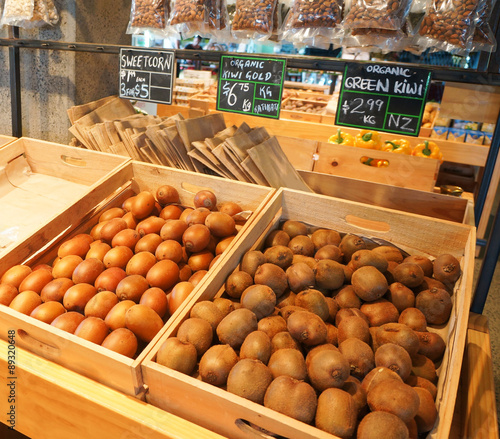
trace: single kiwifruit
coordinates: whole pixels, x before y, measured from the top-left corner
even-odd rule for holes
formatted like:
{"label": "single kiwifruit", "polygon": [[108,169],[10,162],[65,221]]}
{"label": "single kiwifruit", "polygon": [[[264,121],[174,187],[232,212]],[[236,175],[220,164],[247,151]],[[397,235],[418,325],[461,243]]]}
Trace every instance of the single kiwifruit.
{"label": "single kiwifruit", "polygon": [[381,298],[371,302],[366,302],[361,306],[360,311],[364,313],[367,317],[369,321],[369,326],[380,326],[384,324],[394,322],[398,322],[399,314],[398,310],[392,303],[385,299]]}
{"label": "single kiwifruit", "polygon": [[202,381],[218,386],[223,386],[226,384],[229,373],[238,361],[238,356],[232,347],[226,344],[221,344],[212,346],[204,353],[199,362],[199,373]]}
{"label": "single kiwifruit", "polygon": [[293,313],[297,311],[304,311],[304,308],[294,305],[288,305],[279,309],[279,315],[286,321],[288,320],[289,316]]}
{"label": "single kiwifruit", "polygon": [[247,358],[252,359],[258,360],[267,365],[272,352],[272,347],[271,340],[267,334],[262,331],[258,330],[252,332],[248,334],[240,348],[239,354],[241,359]]}
{"label": "single kiwifruit", "polygon": [[227,380],[227,391],[262,405],[264,401],[264,396],[268,387],[273,380],[272,374],[268,367],[260,361],[256,359],[245,358],[236,363],[229,373]]}
{"label": "single kiwifruit", "polygon": [[349,338],[357,338],[366,343],[370,343],[371,337],[368,323],[362,318],[358,316],[350,316],[345,318],[339,323],[338,328],[338,343],[341,343]]}
{"label": "single kiwifruit", "polygon": [[316,267],[315,275],[316,283],[319,288],[327,289],[328,290],[340,288],[343,284],[345,280],[344,270],[342,264],[332,260],[328,259],[318,260]]}
{"label": "single kiwifruit", "polygon": [[417,425],[418,433],[421,434],[428,432],[433,428],[437,418],[438,414],[437,409],[432,396],[430,392],[423,388],[418,387],[414,387],[414,389],[417,393],[419,398],[419,405],[417,413],[414,418]]}
{"label": "single kiwifruit", "polygon": [[313,289],[308,289],[298,293],[295,299],[295,305],[303,308],[313,313],[318,315],[325,322],[329,319],[330,315],[329,308],[324,295],[320,291]]}
{"label": "single kiwifruit", "polygon": [[333,297],[325,296],[325,300],[326,300],[329,311],[329,316],[327,320],[327,322],[329,322],[333,324],[335,321],[336,315],[339,309],[339,307],[337,303]]}
{"label": "single kiwifruit", "polygon": [[310,257],[314,256],[315,251],[313,242],[308,236],[298,235],[291,239],[289,243],[288,242],[288,247],[294,255],[295,254]]}
{"label": "single kiwifruit", "polygon": [[314,419],[317,406],[317,396],[313,387],[307,383],[284,375],[274,379],[268,387],[264,397],[264,406],[283,414],[303,422],[310,424]]}
{"label": "single kiwifruit", "polygon": [[434,384],[436,384],[437,380],[437,375],[435,365],[433,361],[427,357],[418,353],[412,356],[412,374],[424,378],[428,380]]}
{"label": "single kiwifruit", "polygon": [[255,273],[254,278],[254,284],[266,285],[270,287],[274,292],[277,299],[284,293],[288,286],[287,276],[283,269],[273,264],[268,263],[264,263],[258,267]]}
{"label": "single kiwifruit", "polygon": [[386,367],[395,372],[405,381],[411,375],[412,362],[411,358],[407,351],[400,346],[393,343],[386,343],[378,348],[375,354],[375,363],[376,367]]}
{"label": "single kiwifruit", "polygon": [[267,334],[271,340],[276,334],[280,332],[287,331],[287,323],[285,319],[279,315],[273,315],[263,318],[258,321],[258,330],[263,332]]}
{"label": "single kiwifruit", "polygon": [[211,345],[213,338],[213,330],[211,324],[206,320],[199,318],[190,318],[182,322],[177,331],[177,338],[183,342],[189,342],[195,346],[198,356],[201,357]]}
{"label": "single kiwifruit", "polygon": [[283,375],[290,376],[298,380],[305,380],[307,375],[307,371],[304,357],[301,352],[292,348],[287,349],[280,349],[272,353],[267,365],[273,376],[273,378]]}
{"label": "single kiwifruit", "polygon": [[434,260],[433,265],[433,274],[434,278],[444,283],[444,284],[453,285],[457,281],[461,274],[461,270],[459,261],[451,254],[441,254]]}
{"label": "single kiwifruit", "polygon": [[285,232],[282,230],[276,229],[269,233],[269,234],[266,238],[264,244],[266,248],[272,247],[278,245],[283,246],[287,246],[290,240],[290,236]]}
{"label": "single kiwifruit", "polygon": [[316,346],[309,350],[306,356],[306,366],[308,369],[311,361],[311,360],[315,354],[324,350],[330,350],[334,351],[339,352],[338,348],[334,345],[329,343],[327,343]]}
{"label": "single kiwifruit", "polygon": [[334,325],[330,323],[326,323],[327,330],[327,334],[326,343],[329,343],[338,346],[338,329]]}
{"label": "single kiwifruit", "polygon": [[424,279],[424,273],[422,268],[417,264],[409,262],[405,262],[398,265],[392,272],[395,281],[401,283],[406,286],[410,288],[416,287],[422,283]]}
{"label": "single kiwifruit", "polygon": [[239,308],[228,314],[219,324],[216,329],[217,336],[222,344],[228,344],[234,349],[239,349],[248,334],[256,330],[258,326],[256,314],[245,308]]}
{"label": "single kiwifruit", "polygon": [[410,307],[402,311],[398,320],[398,322],[406,325],[415,331],[418,331],[422,332],[427,330],[427,322],[425,316],[418,308]]}
{"label": "single kiwifruit", "polygon": [[318,249],[314,255],[314,258],[319,260],[324,259],[329,259],[341,263],[343,262],[343,256],[338,246],[334,245],[326,245]]}
{"label": "single kiwifruit", "polygon": [[323,320],[317,315],[311,312],[303,310],[305,311],[297,311],[288,316],[287,325],[288,330],[293,337],[302,344],[306,346],[315,346],[323,343],[326,341],[327,333],[327,329]]}
{"label": "single kiwifruit", "polygon": [[266,263],[266,259],[264,255],[261,251],[253,250],[246,252],[243,256],[241,260],[240,266],[240,270],[248,273],[253,278],[258,267],[263,264]]}
{"label": "single kiwifruit", "polygon": [[293,252],[289,247],[282,245],[275,245],[275,246],[268,248],[264,251],[264,255],[267,263],[271,263],[276,265],[280,267],[285,270],[292,264],[293,256]]}
{"label": "single kiwifruit", "polygon": [[413,387],[420,387],[425,389],[429,391],[434,400],[436,399],[437,395],[437,389],[436,385],[432,383],[432,382],[425,378],[414,375],[410,375],[410,376],[406,381],[407,384]]}
{"label": "single kiwifruit", "polygon": [[372,266],[382,273],[386,271],[388,266],[388,262],[386,258],[381,254],[373,252],[373,250],[361,249],[352,254],[351,261],[354,270],[358,269],[365,266]]}
{"label": "single kiwifruit", "polygon": [[236,271],[228,276],[225,285],[225,290],[228,295],[233,298],[239,299],[245,289],[252,285],[253,285],[253,277],[245,271]]}
{"label": "single kiwifruit", "polygon": [[363,266],[355,271],[352,276],[351,282],[357,295],[364,301],[372,301],[381,298],[386,292],[388,288],[387,280],[383,274],[373,266]]}
{"label": "single kiwifruit", "polygon": [[315,279],[315,275],[313,269],[305,263],[301,262],[291,265],[286,271],[286,273],[289,287],[291,291],[297,293],[303,290],[310,288],[314,288],[316,283]]}
{"label": "single kiwifruit", "polygon": [[291,239],[299,235],[307,235],[308,233],[308,226],[305,224],[301,222],[293,220],[288,220],[283,223],[281,229],[288,234]]}
{"label": "single kiwifruit", "polygon": [[357,432],[357,439],[385,439],[389,438],[394,439],[409,439],[409,431],[405,423],[397,415],[383,411],[374,411],[366,415],[359,424]]}
{"label": "single kiwifruit", "polygon": [[312,257],[305,256],[296,254],[294,254],[292,262],[292,264],[296,264],[302,262],[302,263],[306,263],[311,269],[315,270],[317,262],[317,260]]}
{"label": "single kiwifruit", "polygon": [[368,325],[369,325],[369,321],[368,319],[359,309],[355,308],[342,308],[344,309],[339,309],[335,317],[335,325],[338,327],[343,319],[352,316],[356,316],[361,318],[365,320]]}
{"label": "single kiwifruit", "polygon": [[449,285],[439,281],[436,279],[424,276],[424,279],[422,283],[418,286],[412,289],[415,294],[417,294],[422,291],[433,288],[437,288],[446,290],[452,297],[453,293],[453,287]]}
{"label": "single kiwifruit", "polygon": [[194,317],[203,319],[209,322],[212,327],[214,331],[218,325],[222,320],[225,317],[223,313],[213,302],[208,300],[204,300],[197,303],[193,306],[190,312],[190,317]]}
{"label": "single kiwifruit", "polygon": [[409,439],[419,439],[419,437],[417,425],[415,419],[415,418],[409,421],[410,422],[405,423],[408,429],[409,433]]}
{"label": "single kiwifruit", "polygon": [[311,239],[314,245],[316,251],[326,246],[331,245],[338,247],[341,241],[341,236],[337,231],[329,229],[317,229],[311,234]]}
{"label": "single kiwifruit", "polygon": [[376,333],[379,327],[369,327],[370,335],[371,336],[370,345],[371,346],[373,351],[376,352],[376,351],[379,347],[379,345],[377,341]]}
{"label": "single kiwifruit", "polygon": [[292,291],[288,290],[279,298],[276,307],[279,309],[283,308],[287,306],[291,306],[295,305],[295,299],[296,295],[297,294]]}
{"label": "single kiwifruit", "polygon": [[389,289],[385,296],[387,300],[393,303],[400,313],[407,308],[414,307],[415,301],[415,295],[411,289],[399,282],[394,282],[389,285]]}
{"label": "single kiwifruit", "polygon": [[156,362],[177,371],[190,375],[194,372],[197,364],[197,351],[194,345],[188,342],[183,341],[176,337],[171,337],[164,342],[159,349],[156,356]]}
{"label": "single kiwifruit", "polygon": [[361,385],[361,382],[356,378],[352,376],[349,376],[342,387],[342,389],[350,394],[353,398],[357,412],[358,419],[360,419],[366,414],[367,410],[367,396],[366,392]]}
{"label": "single kiwifruit", "polygon": [[361,238],[355,235],[347,234],[342,239],[339,247],[343,255],[344,263],[348,263],[351,259],[352,255],[357,251],[362,249],[366,249],[366,245],[365,241]]}
{"label": "single kiwifruit", "polygon": [[361,380],[365,377],[367,373],[373,369],[375,365],[374,354],[370,346],[366,343],[356,338],[349,338],[339,344],[339,349],[350,364],[350,370],[352,375]]}
{"label": "single kiwifruit", "polygon": [[271,345],[272,349],[271,352],[273,353],[280,349],[296,349],[302,352],[302,348],[297,340],[294,339],[289,332],[280,332],[274,336],[271,340]]}
{"label": "single kiwifruit", "polygon": [[240,300],[242,307],[250,310],[256,315],[258,320],[268,316],[273,313],[276,303],[276,296],[273,290],[269,286],[258,284],[246,288],[241,297]]}
{"label": "single kiwifruit", "polygon": [[433,271],[433,263],[427,256],[421,255],[410,255],[403,260],[404,263],[409,262],[417,264],[421,267],[424,272],[424,275],[428,277],[432,277]]}
{"label": "single kiwifruit", "polygon": [[396,323],[388,323],[379,327],[376,333],[377,344],[380,346],[387,343],[394,343],[401,346],[412,356],[418,353],[419,345],[419,341],[418,337],[413,330],[404,324]]}
{"label": "single kiwifruit", "polygon": [[433,325],[438,325],[445,324],[448,320],[451,314],[452,306],[453,306],[452,301],[449,295],[445,290],[437,288],[430,288],[432,289],[422,291],[416,296],[415,303],[415,307],[419,309],[425,316],[427,323]]}
{"label": "single kiwifruit", "polygon": [[355,431],[357,424],[357,418],[358,412],[356,404],[351,394],[341,389],[335,388],[329,388],[322,392],[318,398],[318,402],[315,420],[315,426],[321,430],[325,431],[343,439],[348,439],[352,437]]}
{"label": "single kiwifruit", "polygon": [[400,418],[403,422],[407,422],[414,418],[418,411],[419,403],[419,398],[417,392],[410,386],[400,381],[394,380],[387,380],[377,384],[368,391],[367,396],[367,401],[371,411],[382,411],[394,414]]}
{"label": "single kiwifruit", "polygon": [[445,342],[441,336],[437,333],[431,332],[421,332],[415,331],[419,339],[420,345],[418,352],[419,354],[424,355],[430,359],[434,362],[438,362],[443,357],[446,346]]}
{"label": "single kiwifruit", "polygon": [[343,354],[337,350],[329,349],[323,349],[318,351],[309,357],[307,367],[307,374],[312,385],[317,391],[321,392],[328,388],[334,387],[339,388],[343,386],[350,373],[350,367],[349,362]]}
{"label": "single kiwifruit", "polygon": [[397,247],[390,245],[381,245],[373,248],[372,250],[374,253],[382,255],[387,261],[393,261],[399,264],[399,263],[403,262],[403,256],[401,252]]}
{"label": "single kiwifruit", "polygon": [[341,308],[361,308],[361,300],[355,292],[353,285],[346,285],[340,289],[334,297],[340,309]]}
{"label": "single kiwifruit", "polygon": [[220,297],[213,299],[214,306],[215,305],[216,305],[222,313],[224,317],[228,315],[230,312],[234,311],[239,304],[238,302],[234,302],[229,299]]}
{"label": "single kiwifruit", "polygon": [[367,393],[374,387],[378,384],[384,381],[389,380],[394,380],[398,381],[403,382],[400,376],[395,372],[385,367],[375,367],[365,376],[361,383],[362,387],[365,391]]}

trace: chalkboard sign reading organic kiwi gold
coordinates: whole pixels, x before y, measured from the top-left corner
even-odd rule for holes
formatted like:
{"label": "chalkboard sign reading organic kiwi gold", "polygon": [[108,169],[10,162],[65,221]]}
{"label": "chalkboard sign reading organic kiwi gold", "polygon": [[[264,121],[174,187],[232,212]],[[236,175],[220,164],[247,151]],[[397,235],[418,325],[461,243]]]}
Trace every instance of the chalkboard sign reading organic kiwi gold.
{"label": "chalkboard sign reading organic kiwi gold", "polygon": [[431,72],[425,69],[411,68],[404,66],[356,63],[346,63],[337,109],[336,120],[337,125],[376,130],[413,136],[418,136],[431,77]]}
{"label": "chalkboard sign reading organic kiwi gold", "polygon": [[171,50],[158,50],[136,49],[120,48],[119,97],[127,99],[152,102],[166,104],[172,104],[172,89],[175,65],[175,53]]}
{"label": "chalkboard sign reading organic kiwi gold", "polygon": [[274,59],[259,57],[239,56],[226,56],[221,56],[217,100],[217,110],[278,119],[280,112],[286,61],[282,59]]}

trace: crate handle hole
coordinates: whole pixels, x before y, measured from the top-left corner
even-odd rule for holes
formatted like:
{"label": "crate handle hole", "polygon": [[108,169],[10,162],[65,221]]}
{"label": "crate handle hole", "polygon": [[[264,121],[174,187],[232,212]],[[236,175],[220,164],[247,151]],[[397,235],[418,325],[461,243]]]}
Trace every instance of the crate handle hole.
{"label": "crate handle hole", "polygon": [[246,420],[240,418],[235,420],[235,424],[241,431],[250,435],[252,435],[248,437],[260,438],[265,439],[289,439],[283,436],[273,433]]}
{"label": "crate handle hole", "polygon": [[370,220],[365,218],[361,218],[354,215],[346,215],[345,219],[347,223],[361,229],[372,231],[385,233],[390,231],[392,229],[388,223],[379,221]]}
{"label": "crate handle hole", "polygon": [[71,166],[82,167],[86,167],[87,165],[86,161],[80,158],[68,156],[69,155],[61,155],[61,160],[65,163]]}
{"label": "crate handle hole", "polygon": [[26,344],[30,345],[30,347],[43,354],[49,355],[52,357],[59,356],[60,352],[59,348],[57,347],[39,340],[32,336],[22,329],[18,329],[17,333],[19,338]]}

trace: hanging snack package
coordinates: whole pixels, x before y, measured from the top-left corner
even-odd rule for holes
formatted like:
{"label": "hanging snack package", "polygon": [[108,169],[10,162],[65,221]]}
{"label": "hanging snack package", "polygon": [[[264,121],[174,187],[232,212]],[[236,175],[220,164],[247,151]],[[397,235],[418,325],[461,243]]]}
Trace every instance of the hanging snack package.
{"label": "hanging snack package", "polygon": [[[173,0],[172,9],[170,14],[169,25],[185,38],[189,38],[196,35],[206,36],[207,26],[205,22],[205,0]],[[211,3],[214,0],[210,0]]]}
{"label": "hanging snack package", "polygon": [[343,44],[347,47],[357,47],[361,49],[359,50],[380,53],[385,53],[402,50],[403,46],[403,41],[407,37],[406,26],[403,26],[404,29],[392,30],[373,28],[367,28],[351,29],[343,39]]}
{"label": "hanging snack package", "polygon": [[219,41],[226,41],[230,36],[230,32],[228,24],[229,20],[227,9],[226,0],[205,0],[204,22],[205,26],[200,33],[208,38],[213,38]]}
{"label": "hanging snack package", "polygon": [[130,19],[126,34],[141,34],[146,30],[152,33],[160,36],[164,36],[168,33],[166,23],[168,16],[168,7],[169,3],[168,0],[132,0]]}
{"label": "hanging snack package", "polygon": [[383,29],[393,31],[401,30],[404,24],[410,8],[411,0],[352,0],[350,8],[346,10],[343,22],[343,27],[345,31],[356,29]]}
{"label": "hanging snack package", "polygon": [[2,25],[18,26],[24,22],[31,20],[33,16],[34,6],[34,0],[5,0],[4,8],[0,22],[1,26]]}
{"label": "hanging snack package", "polygon": [[497,47],[497,43],[493,32],[489,24],[493,8],[494,0],[490,1],[484,1],[479,7],[475,30],[472,39],[472,44],[471,51],[478,51],[495,52]]}
{"label": "hanging snack package", "polygon": [[55,25],[59,20],[59,16],[56,8],[54,4],[53,0],[34,0],[33,17],[28,21],[23,22],[20,26],[26,28],[30,28],[41,27],[47,25]]}
{"label": "hanging snack package", "polygon": [[244,39],[254,39],[260,41],[266,40],[270,38],[273,31],[275,10],[277,7],[277,0],[236,0],[236,7],[232,25],[232,34],[235,38]]}

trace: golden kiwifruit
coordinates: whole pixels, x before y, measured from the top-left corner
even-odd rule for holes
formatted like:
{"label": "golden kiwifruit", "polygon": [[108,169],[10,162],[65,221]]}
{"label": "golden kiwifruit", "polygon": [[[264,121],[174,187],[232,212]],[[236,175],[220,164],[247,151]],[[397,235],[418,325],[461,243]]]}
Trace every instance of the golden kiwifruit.
{"label": "golden kiwifruit", "polygon": [[349,376],[350,372],[350,365],[348,360],[342,353],[337,350],[329,349],[322,349],[310,356],[307,366],[307,374],[312,385],[317,391],[321,392],[328,388],[334,387],[341,388]]}
{"label": "golden kiwifruit", "polygon": [[329,259],[341,263],[343,262],[343,256],[338,246],[334,245],[326,245],[318,249],[314,255],[314,258],[318,260],[325,259]]}
{"label": "golden kiwifruit", "polygon": [[226,344],[221,344],[212,346],[204,353],[199,362],[199,373],[202,380],[203,381],[219,387],[226,384],[229,373],[238,361],[238,356],[232,347]]}
{"label": "golden kiwifruit", "polygon": [[373,266],[363,266],[355,271],[352,276],[351,282],[357,295],[364,301],[372,301],[381,298],[386,292],[388,288],[387,280],[383,274]]}
{"label": "golden kiwifruit", "polygon": [[280,332],[274,336],[271,340],[271,348],[273,353],[280,349],[296,349],[302,352],[302,348],[297,340],[294,339],[289,332]]}
{"label": "golden kiwifruit", "polygon": [[420,265],[414,263],[408,262],[404,262],[395,267],[392,273],[396,282],[399,282],[406,286],[410,288],[416,287],[422,283],[424,279],[424,273]]}
{"label": "golden kiwifruit", "polygon": [[266,285],[270,287],[274,292],[277,299],[284,293],[288,286],[288,282],[286,274],[283,269],[273,264],[268,263],[264,263],[258,267],[255,273],[254,278],[254,284]]}
{"label": "golden kiwifruit", "polygon": [[398,381],[403,382],[400,376],[395,372],[385,367],[376,367],[367,374],[361,382],[362,387],[365,391],[367,393],[374,387],[378,384],[384,381],[389,380],[394,380]]}
{"label": "golden kiwifruit", "polygon": [[284,375],[278,377],[272,381],[267,390],[264,397],[264,406],[283,414],[303,422],[310,424],[314,419],[317,406],[317,396],[313,387],[307,383]]}
{"label": "golden kiwifruit", "polygon": [[377,344],[380,346],[387,343],[394,343],[399,345],[406,349],[410,356],[417,354],[419,347],[419,341],[418,337],[414,331],[406,325],[398,323],[388,323],[379,327],[376,333]]}
{"label": "golden kiwifruit", "polygon": [[239,349],[248,334],[258,329],[257,317],[253,312],[245,308],[240,308],[231,312],[221,321],[217,327],[216,332],[220,342],[223,344],[228,344],[234,349]]}
{"label": "golden kiwifruit", "polygon": [[427,330],[427,322],[425,316],[418,308],[410,307],[402,311],[399,317],[398,322],[406,325],[415,331],[419,331],[422,332]]}
{"label": "golden kiwifruit", "polygon": [[258,330],[263,332],[267,334],[271,340],[276,334],[280,332],[287,331],[287,325],[286,320],[282,317],[278,315],[271,315],[273,316],[264,317],[258,321]]}
{"label": "golden kiwifruit", "polygon": [[417,413],[414,418],[416,422],[419,435],[420,434],[426,433],[433,429],[435,423],[437,419],[438,414],[437,409],[432,396],[430,392],[423,388],[418,387],[414,387],[414,389],[417,393],[419,398],[419,405]]}
{"label": "golden kiwifruit", "polygon": [[234,302],[231,300],[226,298],[218,297],[213,300],[214,305],[216,305],[225,317],[226,316],[231,312],[235,310],[237,307],[241,307],[239,303],[240,302]]}
{"label": "golden kiwifruit", "polygon": [[357,338],[364,342],[368,344],[370,343],[371,337],[368,324],[363,318],[356,316],[350,316],[341,320],[338,326],[338,343],[341,343],[349,338]]}
{"label": "golden kiwifruit", "polygon": [[269,233],[269,234],[266,238],[264,244],[266,248],[278,245],[283,246],[287,246],[290,240],[290,236],[285,232],[282,230],[276,229]]}
{"label": "golden kiwifruit", "polygon": [[411,357],[405,349],[400,346],[393,343],[386,343],[378,348],[375,354],[375,363],[376,367],[386,367],[395,372],[401,377],[404,382],[411,375],[412,362]]}
{"label": "golden kiwifruit", "polygon": [[295,303],[295,299],[296,295],[297,294],[292,291],[288,290],[290,291],[285,292],[278,300],[276,307],[280,309],[285,307],[288,306],[293,306]]}
{"label": "golden kiwifruit", "polygon": [[253,284],[253,279],[251,275],[244,271],[236,271],[229,275],[226,281],[225,286],[225,290],[227,294],[231,297],[238,299],[240,298],[244,290]]}
{"label": "golden kiwifruit", "polygon": [[338,328],[339,326],[341,321],[345,318],[352,316],[356,316],[361,318],[365,320],[368,325],[369,325],[369,321],[368,319],[359,309],[355,308],[342,308],[344,309],[339,309],[336,315],[335,320],[335,324]]}
{"label": "golden kiwifruit", "polygon": [[330,323],[326,323],[327,331],[326,343],[329,343],[338,346],[338,329],[334,325]]}
{"label": "golden kiwifruit", "polygon": [[266,259],[264,255],[261,251],[253,250],[246,252],[243,256],[241,260],[240,266],[240,270],[248,273],[253,278],[259,266],[266,263]]}
{"label": "golden kiwifruit", "polygon": [[352,255],[357,251],[362,249],[366,249],[366,245],[365,241],[361,238],[355,235],[350,234],[346,234],[342,239],[339,247],[343,255],[344,263],[348,263],[351,259]]}
{"label": "golden kiwifruit", "polygon": [[170,337],[162,344],[157,353],[156,358],[156,362],[162,365],[191,376],[197,366],[197,352],[195,346],[189,342],[183,341],[176,337]]}
{"label": "golden kiwifruit", "polygon": [[422,269],[424,271],[424,275],[428,277],[432,277],[433,271],[433,263],[427,256],[421,255],[410,255],[403,260],[404,263],[409,262],[418,264]]}
{"label": "golden kiwifruit", "polygon": [[277,378],[278,376],[285,375],[295,378],[295,379],[304,381],[307,375],[307,371],[304,357],[301,352],[292,348],[287,349],[280,349],[272,353],[267,365],[273,376],[273,378]]}
{"label": "golden kiwifruit", "polygon": [[301,262],[292,265],[286,269],[286,274],[288,282],[289,287],[291,291],[297,293],[303,290],[310,288],[314,288],[316,283],[315,278],[315,274],[312,268],[305,263]]}
{"label": "golden kiwifruit", "polygon": [[385,299],[381,298],[371,302],[366,302],[360,307],[360,311],[364,313],[367,317],[369,321],[369,326],[380,326],[384,324],[393,322],[398,323],[399,313],[396,307],[392,303]]}
{"label": "golden kiwifruit", "polygon": [[306,346],[315,346],[323,343],[326,341],[327,333],[327,329],[323,320],[313,312],[305,311],[297,311],[288,316],[287,325],[288,330],[293,337],[302,344]]}
{"label": "golden kiwifruit", "polygon": [[300,262],[306,263],[311,269],[315,270],[317,262],[317,260],[312,257],[309,257],[301,255],[294,254],[292,262],[292,264],[296,264]]}
{"label": "golden kiwifruit", "polygon": [[424,355],[430,359],[434,362],[440,361],[443,356],[446,346],[445,342],[441,336],[437,333],[431,332],[423,332],[415,331],[419,339],[420,345],[418,352],[419,354]]}
{"label": "golden kiwifruit", "polygon": [[205,320],[209,322],[212,327],[214,331],[218,325],[222,320],[225,316],[221,310],[211,301],[205,300],[197,303],[193,306],[190,312],[190,318],[200,318]]}
{"label": "golden kiwifruit", "polygon": [[381,255],[388,261],[393,261],[397,263],[403,262],[404,257],[400,250],[396,247],[391,245],[380,245],[372,249],[373,252]]}
{"label": "golden kiwifruit", "polygon": [[125,315],[125,326],[135,334],[137,338],[147,343],[151,342],[161,329],[163,326],[163,321],[156,311],[148,306],[140,304],[136,304],[128,309]]}
{"label": "golden kiwifruit", "polygon": [[355,292],[353,285],[346,285],[340,289],[334,296],[334,298],[340,308],[361,308],[361,300]]}
{"label": "golden kiwifruit", "polygon": [[353,253],[350,261],[355,271],[356,270],[365,266],[372,266],[382,273],[386,271],[388,267],[388,262],[382,254],[377,253],[372,250],[366,249],[362,249]]}
{"label": "golden kiwifruit", "polygon": [[239,360],[229,373],[227,380],[227,391],[262,405],[264,401],[264,396],[270,384],[273,380],[272,374],[268,367],[260,361],[255,359],[246,358]]}
{"label": "golden kiwifruit", "polygon": [[213,338],[213,329],[209,322],[200,318],[190,318],[182,322],[177,331],[177,337],[182,341],[192,343],[195,347],[197,351],[198,357],[201,357],[211,345]]}
{"label": "golden kiwifruit", "polygon": [[371,411],[382,411],[391,413],[397,416],[404,422],[408,422],[417,414],[419,405],[419,398],[417,392],[410,386],[402,382],[395,380],[386,380],[376,385],[369,390],[367,394],[367,401]]}
{"label": "golden kiwifruit", "polygon": [[281,308],[279,308],[279,315],[286,321],[288,320],[289,316],[293,313],[297,311],[304,311],[304,308],[294,305],[288,305]]}
{"label": "golden kiwifruit", "polygon": [[430,288],[432,289],[422,291],[416,296],[415,303],[415,307],[419,309],[425,316],[427,323],[433,325],[438,325],[445,324],[448,320],[451,314],[452,306],[453,306],[452,301],[449,295],[445,290],[437,288]]}
{"label": "golden kiwifruit", "polygon": [[337,231],[329,229],[317,229],[312,233],[311,238],[315,248],[315,252],[322,248],[329,245],[333,245],[337,247],[340,245],[341,240],[341,236]]}
{"label": "golden kiwifruit", "polygon": [[367,412],[367,396],[366,392],[361,385],[361,381],[352,376],[349,376],[341,388],[352,396],[355,404],[358,419],[361,419]]}
{"label": "golden kiwifruit", "polygon": [[359,424],[357,432],[357,439],[385,439],[389,438],[394,439],[408,439],[410,438],[408,429],[404,422],[396,415],[383,411],[373,411],[364,416]]}
{"label": "golden kiwifruit", "polygon": [[326,343],[314,347],[310,349],[307,353],[305,360],[306,360],[306,368],[309,368],[309,366],[313,357],[318,353],[324,350],[331,350],[337,352],[339,352],[338,347],[330,343]]}
{"label": "golden kiwifruit", "polygon": [[406,381],[407,384],[413,387],[420,387],[425,389],[429,391],[434,400],[436,399],[437,395],[437,389],[436,385],[432,383],[432,382],[425,378],[414,375],[410,375],[410,376]]}
{"label": "golden kiwifruit", "polygon": [[318,398],[318,403],[315,418],[315,426],[320,429],[343,439],[348,439],[352,437],[355,431],[357,424],[357,420],[358,410],[353,398],[349,393],[341,389],[335,388],[330,388],[322,392]]}
{"label": "golden kiwifruit", "polygon": [[385,296],[387,300],[393,303],[394,305],[401,314],[406,308],[414,307],[415,301],[415,295],[412,290],[401,283],[397,282],[389,284],[389,289]]}
{"label": "golden kiwifruit", "polygon": [[293,254],[296,254],[310,257],[314,256],[315,250],[314,245],[312,241],[308,236],[303,235],[299,235],[292,238],[288,244],[288,248],[292,251]]}
{"label": "golden kiwifruit", "polygon": [[435,365],[433,361],[427,357],[418,353],[412,356],[412,374],[426,379],[435,385],[437,382],[437,374]]}
{"label": "golden kiwifruit", "polygon": [[276,302],[276,296],[273,290],[268,285],[255,284],[257,285],[252,285],[245,289],[240,299],[242,307],[250,310],[256,315],[258,320],[259,320],[272,314],[275,308]]}
{"label": "golden kiwifruit", "polygon": [[301,222],[293,220],[287,220],[282,224],[281,229],[288,234],[288,235],[291,239],[299,235],[307,235],[308,233],[308,226],[305,224]]}
{"label": "golden kiwifruit", "polygon": [[271,263],[276,265],[280,267],[285,270],[292,264],[293,256],[293,252],[289,247],[281,245],[275,245],[275,246],[268,248],[264,251],[264,255],[267,263]]}
{"label": "golden kiwifruit", "polygon": [[366,343],[356,338],[349,338],[339,344],[339,349],[350,364],[350,374],[361,380],[375,367],[374,354],[370,346]]}
{"label": "golden kiwifruit", "polygon": [[329,319],[330,315],[330,311],[324,295],[320,291],[313,289],[309,289],[299,292],[295,299],[295,305],[303,308],[318,315],[325,322]]}
{"label": "golden kiwifruit", "polygon": [[433,265],[433,274],[434,278],[444,283],[444,284],[453,285],[457,281],[461,274],[461,270],[459,261],[451,254],[441,254],[434,260]]}
{"label": "golden kiwifruit", "polygon": [[260,330],[255,331],[247,335],[240,348],[239,354],[241,359],[245,359],[245,358],[258,360],[267,365],[271,355],[272,347],[271,340],[267,334]]}
{"label": "golden kiwifruit", "polygon": [[316,285],[321,289],[325,289],[330,290],[340,288],[343,284],[345,279],[344,270],[342,264],[332,260],[327,259],[323,259],[318,261],[316,267],[315,275]]}
{"label": "golden kiwifruit", "polygon": [[327,322],[334,324],[337,312],[338,312],[339,308],[339,306],[336,301],[333,297],[326,296],[325,299],[326,300],[329,311],[329,316],[327,320]]}

